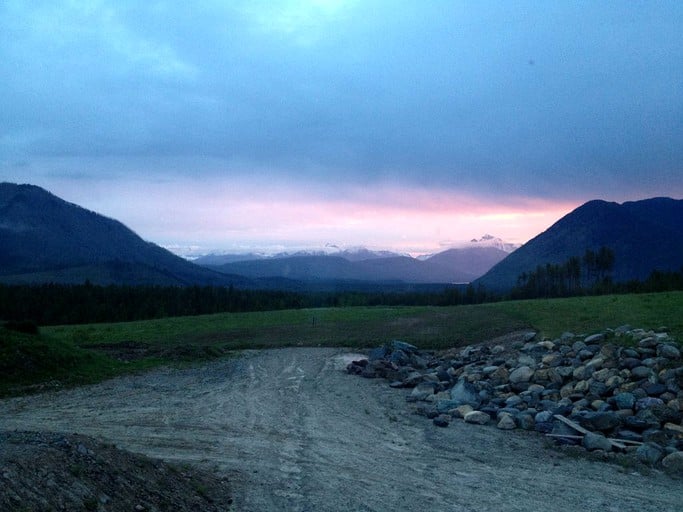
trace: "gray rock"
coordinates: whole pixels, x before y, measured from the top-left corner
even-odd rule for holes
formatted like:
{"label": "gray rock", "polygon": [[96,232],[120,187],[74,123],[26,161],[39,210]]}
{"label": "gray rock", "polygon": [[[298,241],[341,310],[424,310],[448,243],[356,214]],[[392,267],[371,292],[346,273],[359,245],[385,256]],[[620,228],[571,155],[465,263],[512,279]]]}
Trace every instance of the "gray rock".
{"label": "gray rock", "polygon": [[657,345],[657,340],[654,336],[650,336],[640,340],[637,345],[641,348],[655,348]]}
{"label": "gray rock", "polygon": [[535,427],[535,423],[534,416],[529,413],[522,413],[516,416],[515,420],[519,428],[525,430],[533,430]]}
{"label": "gray rock", "polygon": [[457,408],[462,404],[459,401],[450,399],[451,400],[438,400],[435,402],[436,410],[441,413],[445,413]]}
{"label": "gray rock", "polygon": [[590,432],[584,436],[582,444],[586,449],[590,451],[599,450],[610,451],[612,447],[611,443],[606,437],[601,434]]}
{"label": "gray rock", "polygon": [[383,347],[378,347],[371,350],[369,354],[369,360],[372,361],[383,359],[389,355],[390,351],[386,346],[381,346]]}
{"label": "gray rock", "polygon": [[589,350],[587,348],[578,352],[578,356],[581,360],[585,360],[590,359],[593,357],[593,352]]}
{"label": "gray rock", "polygon": [[511,372],[509,376],[509,381],[514,384],[528,382],[534,374],[534,370],[533,370],[528,366],[520,366]]}
{"label": "gray rock", "polygon": [[600,343],[604,338],[604,334],[602,333],[597,333],[599,334],[594,334],[589,336],[584,339],[584,343],[588,345]]}
{"label": "gray rock", "polygon": [[662,430],[653,428],[647,430],[643,432],[642,436],[645,443],[649,442],[656,443],[663,446],[667,443],[668,439],[667,434]]}
{"label": "gray rock", "polygon": [[504,430],[512,430],[518,427],[514,418],[511,414],[507,413],[501,413],[498,421],[497,428]]}
{"label": "gray rock", "polygon": [[657,347],[657,356],[664,357],[668,359],[680,359],[681,355],[680,350],[676,346],[669,344],[659,344]]}
{"label": "gray rock", "polygon": [[621,425],[621,419],[615,412],[589,412],[578,417],[578,422],[585,428],[591,431],[607,431],[615,428]]}
{"label": "gray rock", "polygon": [[683,475],[683,452],[677,451],[670,454],[663,458],[662,465],[667,472],[674,474]]}
{"label": "gray rock", "polygon": [[631,374],[634,378],[639,379],[645,379],[650,377],[654,373],[651,369],[646,366],[637,366],[631,369]]}
{"label": "gray rock", "polygon": [[407,353],[402,350],[395,350],[390,354],[389,360],[393,363],[399,366],[404,366],[410,363],[410,358]]}
{"label": "gray rock", "polygon": [[622,358],[619,363],[619,367],[621,368],[625,368],[630,370],[641,365],[641,361],[639,358],[633,357],[625,357],[627,358]]}
{"label": "gray rock", "polygon": [[600,397],[606,396],[609,388],[605,383],[598,381],[593,381],[589,386],[589,392],[594,395]]}
{"label": "gray rock", "polygon": [[460,405],[466,404],[476,408],[482,403],[477,389],[470,383],[461,378],[450,391],[451,399],[455,401]]}
{"label": "gray rock", "polygon": [[393,340],[390,344],[391,350],[399,350],[410,353],[414,353],[418,351],[418,348],[408,343],[398,340]]}
{"label": "gray rock", "polygon": [[434,418],[433,419],[433,423],[435,426],[442,427],[448,427],[450,423],[451,419],[451,416],[446,414],[440,414],[440,415]]}
{"label": "gray rock", "polygon": [[544,411],[542,411],[536,414],[533,420],[537,423],[543,423],[552,421],[553,417],[553,412],[548,410]]}
{"label": "gray rock", "polygon": [[582,365],[575,368],[572,373],[573,378],[577,380],[585,380],[590,378],[592,371],[589,367]]}
{"label": "gray rock", "polygon": [[515,407],[521,403],[523,402],[523,400],[520,396],[516,395],[512,395],[505,400],[505,405],[508,407]]}
{"label": "gray rock", "polygon": [[503,366],[499,366],[495,371],[490,374],[489,380],[493,386],[503,385],[509,383],[509,373],[507,369]]}
{"label": "gray rock", "polygon": [[572,350],[577,353],[586,348],[586,344],[582,341],[575,341],[572,346]]}
{"label": "gray rock", "polygon": [[660,383],[656,383],[646,382],[641,386],[646,392],[650,397],[657,397],[661,395],[667,391],[666,385]]}
{"label": "gray rock", "polygon": [[657,406],[664,405],[664,402],[660,398],[652,397],[648,396],[637,400],[634,408],[638,411],[645,409],[650,409]]}
{"label": "gray rock", "polygon": [[464,417],[464,421],[467,423],[482,425],[486,424],[490,421],[491,417],[487,413],[480,411],[474,411],[467,413]]}
{"label": "gray rock", "polygon": [[423,382],[414,387],[409,396],[415,401],[424,400],[430,395],[434,394],[435,387],[434,383],[428,382]]}
{"label": "gray rock", "polygon": [[421,373],[417,372],[410,372],[402,382],[405,387],[413,387],[422,381],[424,377]]}
{"label": "gray rock", "polygon": [[641,462],[646,464],[653,465],[657,463],[664,455],[664,449],[656,443],[645,443],[637,448],[636,453],[636,458]]}
{"label": "gray rock", "polygon": [[627,392],[623,392],[618,394],[614,397],[615,403],[618,409],[632,409],[634,406],[636,401],[635,396],[631,393]]}

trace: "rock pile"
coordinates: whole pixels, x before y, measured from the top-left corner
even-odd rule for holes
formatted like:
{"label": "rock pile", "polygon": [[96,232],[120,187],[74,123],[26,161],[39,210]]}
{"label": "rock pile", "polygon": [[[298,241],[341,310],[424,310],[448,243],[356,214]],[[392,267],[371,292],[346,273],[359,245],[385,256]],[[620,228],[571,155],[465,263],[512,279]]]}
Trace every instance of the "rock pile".
{"label": "rock pile", "polygon": [[588,450],[619,451],[631,453],[641,462],[653,465],[659,464],[673,472],[683,474],[683,362],[679,345],[663,329],[651,331],[623,326],[588,336],[565,333],[559,339],[538,341],[534,332],[521,333],[514,343],[474,345],[440,354],[421,351],[406,342],[394,341],[371,351],[367,360],[355,361],[348,365],[347,372],[369,378],[385,378],[395,388],[412,388],[407,400],[415,404],[415,412],[431,419],[436,426],[445,427],[456,417],[473,424],[494,424],[501,430],[523,429],[539,431],[565,444],[580,444]]}

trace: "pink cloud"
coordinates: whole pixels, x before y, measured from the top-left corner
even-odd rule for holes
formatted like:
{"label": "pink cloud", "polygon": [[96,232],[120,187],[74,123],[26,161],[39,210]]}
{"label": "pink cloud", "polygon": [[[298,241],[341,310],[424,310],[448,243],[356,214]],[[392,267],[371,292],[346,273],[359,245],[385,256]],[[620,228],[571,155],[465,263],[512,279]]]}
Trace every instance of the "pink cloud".
{"label": "pink cloud", "polygon": [[331,181],[323,187],[309,187],[258,177],[254,179],[223,178],[208,180],[177,179],[164,181],[143,178],[121,181],[93,182],[86,187],[64,188],[64,198],[123,222],[146,239],[165,245],[195,245],[211,249],[240,250],[269,247],[318,247],[330,243],[349,246],[358,245],[416,253],[432,252],[443,248],[445,241],[463,241],[489,233],[513,242],[524,242],[541,232],[579,204],[571,202],[559,202],[512,196],[500,196],[494,199],[454,191],[404,187],[388,184],[369,187],[334,185]]}

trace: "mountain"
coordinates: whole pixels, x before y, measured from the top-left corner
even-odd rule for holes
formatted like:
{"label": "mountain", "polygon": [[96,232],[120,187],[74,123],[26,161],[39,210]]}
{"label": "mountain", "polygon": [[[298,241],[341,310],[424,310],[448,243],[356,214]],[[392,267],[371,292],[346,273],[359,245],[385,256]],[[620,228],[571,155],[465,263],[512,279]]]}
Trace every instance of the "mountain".
{"label": "mountain", "polygon": [[317,255],[303,254],[281,257],[274,257],[231,262],[211,267],[222,272],[241,275],[251,278],[265,278],[278,277],[306,281],[329,280],[345,280],[381,282],[428,283],[458,283],[469,282],[480,276],[508,254],[493,247],[474,247],[461,249],[451,249],[422,260],[389,252],[375,252],[366,250],[349,253],[345,251],[331,255]]}
{"label": "mountain", "polygon": [[229,253],[213,253],[209,254],[203,255],[192,260],[194,264],[205,266],[217,266],[237,262],[259,260],[267,258],[269,256],[257,253],[239,253],[235,254]]}
{"label": "mountain", "polygon": [[70,283],[122,284],[187,285],[192,284],[233,285],[246,288],[304,290],[312,287],[316,289],[367,289],[380,283],[390,285],[469,282],[478,277],[506,254],[486,240],[458,249],[451,249],[421,260],[388,251],[372,251],[363,247],[342,249],[330,244],[320,251],[277,255],[271,258],[260,254],[242,255],[211,255],[189,262],[154,244],[145,241],[121,223],[65,201],[36,186],[0,183],[0,283],[38,283],[47,282]]}
{"label": "mountain", "polygon": [[517,249],[520,245],[502,240],[501,238],[495,237],[489,234],[485,234],[484,236],[479,239],[473,239],[469,242],[472,244],[475,244],[479,247],[492,247],[498,249],[507,253],[510,253]]}
{"label": "mountain", "polygon": [[220,271],[252,278],[281,277],[296,280],[309,281],[332,280],[419,283],[443,283],[469,281],[473,275],[461,273],[456,270],[446,271],[442,268],[434,266],[407,256],[379,257],[356,261],[350,261],[340,256],[314,256],[304,255],[263,259],[230,263],[213,268]]}
{"label": "mountain", "polygon": [[388,251],[373,251],[363,247],[348,249],[341,249],[333,245],[327,245],[325,249],[309,251],[298,251],[293,253],[283,252],[272,255],[268,255],[261,253],[243,253],[239,254],[223,253],[213,253],[199,257],[193,260],[194,263],[205,266],[218,266],[233,263],[258,260],[316,256],[317,257],[339,257],[351,262],[390,257],[402,256],[396,253]]}
{"label": "mountain", "polygon": [[194,284],[225,284],[242,278],[232,278],[193,264],[152,243],[145,241],[121,223],[67,202],[36,186],[0,183],[0,282],[48,282],[81,283],[88,279],[94,283],[181,285]]}
{"label": "mountain", "polygon": [[497,246],[485,246],[474,246],[449,249],[431,256],[425,260],[427,264],[445,269],[457,269],[472,276],[471,280],[484,274],[494,266],[508,256],[509,252],[498,248]]}
{"label": "mountain", "polygon": [[597,250],[603,246],[609,247],[615,254],[613,278],[617,283],[634,279],[645,279],[654,270],[679,270],[683,265],[683,201],[669,198],[654,198],[620,204],[598,200],[589,201],[568,214],[542,233],[512,253],[476,281],[491,290],[507,290],[515,286],[519,275],[546,263],[562,263],[573,256],[582,256],[587,249]]}

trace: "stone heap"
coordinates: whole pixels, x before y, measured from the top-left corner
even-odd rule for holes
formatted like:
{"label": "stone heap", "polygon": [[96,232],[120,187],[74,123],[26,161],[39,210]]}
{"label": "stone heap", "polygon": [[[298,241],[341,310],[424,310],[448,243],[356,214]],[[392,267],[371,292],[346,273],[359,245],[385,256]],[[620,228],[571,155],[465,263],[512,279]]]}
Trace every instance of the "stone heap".
{"label": "stone heap", "polygon": [[534,430],[551,436],[559,442],[581,444],[588,450],[621,451],[632,453],[641,462],[664,467],[683,474],[683,363],[679,346],[663,329],[650,331],[624,326],[588,336],[565,333],[559,339],[538,341],[534,332],[521,333],[513,343],[474,345],[440,354],[422,351],[405,342],[394,341],[371,351],[367,359],[351,362],[346,371],[368,378],[386,378],[392,387],[412,389],[406,400],[415,404],[415,412],[431,419],[436,426],[446,427],[455,417],[474,424],[495,424],[498,428]]}

